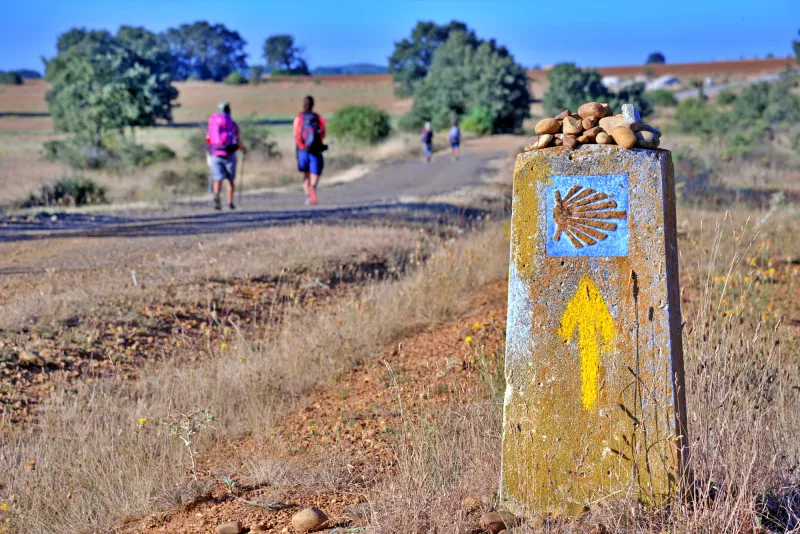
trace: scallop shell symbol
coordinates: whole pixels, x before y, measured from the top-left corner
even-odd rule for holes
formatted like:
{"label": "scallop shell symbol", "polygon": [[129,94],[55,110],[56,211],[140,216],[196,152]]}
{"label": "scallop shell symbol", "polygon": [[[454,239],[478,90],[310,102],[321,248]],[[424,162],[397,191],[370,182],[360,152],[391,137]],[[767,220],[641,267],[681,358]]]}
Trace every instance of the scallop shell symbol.
{"label": "scallop shell symbol", "polygon": [[617,203],[605,193],[575,185],[567,193],[563,198],[558,190],[555,191],[555,206],[553,212],[553,218],[556,224],[556,229],[554,240],[558,243],[563,233],[577,249],[594,245],[607,238],[610,232],[617,230],[617,224],[607,219],[622,219],[626,218],[626,212],[617,210]]}

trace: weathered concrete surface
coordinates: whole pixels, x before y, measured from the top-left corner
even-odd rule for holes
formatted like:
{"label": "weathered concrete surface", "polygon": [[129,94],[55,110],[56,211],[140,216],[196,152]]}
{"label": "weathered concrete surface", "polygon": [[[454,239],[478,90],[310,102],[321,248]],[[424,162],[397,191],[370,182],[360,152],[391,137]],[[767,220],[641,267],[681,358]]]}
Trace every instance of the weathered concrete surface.
{"label": "weathered concrete surface", "polygon": [[588,145],[576,150],[550,148],[519,154],[515,167],[510,272],[501,497],[509,511],[527,515],[552,511],[574,513],[608,496],[628,495],[656,505],[676,493],[686,454],[685,416],[673,169],[669,151],[629,149],[608,145]]}

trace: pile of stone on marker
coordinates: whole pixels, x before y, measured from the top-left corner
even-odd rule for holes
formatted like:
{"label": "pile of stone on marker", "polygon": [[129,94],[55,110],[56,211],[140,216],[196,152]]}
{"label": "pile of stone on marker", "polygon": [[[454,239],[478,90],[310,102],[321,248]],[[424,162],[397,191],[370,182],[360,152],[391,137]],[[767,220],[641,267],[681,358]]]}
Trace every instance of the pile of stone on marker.
{"label": "pile of stone on marker", "polygon": [[651,149],[659,146],[661,133],[658,129],[643,123],[639,113],[632,104],[623,104],[622,114],[614,115],[609,105],[605,103],[590,102],[580,106],[577,113],[565,110],[553,118],[546,118],[537,123],[535,129],[536,136],[529,138],[526,144],[525,151],[540,149],[553,146],[563,146],[573,150],[582,144],[615,144],[629,149],[634,147]]}

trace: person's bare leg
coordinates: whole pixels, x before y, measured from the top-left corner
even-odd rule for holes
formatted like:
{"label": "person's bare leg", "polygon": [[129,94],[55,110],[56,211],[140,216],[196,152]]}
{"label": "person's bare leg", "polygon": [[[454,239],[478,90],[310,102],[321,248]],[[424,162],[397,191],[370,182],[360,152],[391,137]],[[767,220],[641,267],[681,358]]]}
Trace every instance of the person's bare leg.
{"label": "person's bare leg", "polygon": [[306,172],[304,176],[303,183],[303,189],[306,196],[308,198],[309,194],[310,173]]}
{"label": "person's bare leg", "polygon": [[213,180],[212,186],[212,190],[214,199],[214,205],[215,209],[221,209],[219,198],[221,186],[221,180]]}
{"label": "person's bare leg", "polygon": [[319,175],[313,174],[309,174],[309,187],[310,205],[316,205],[316,189],[319,179]]}
{"label": "person's bare leg", "polygon": [[317,185],[319,181],[319,175],[311,174],[310,175],[310,186],[315,189],[316,189]]}
{"label": "person's bare leg", "polygon": [[234,200],[235,184],[233,180],[228,180],[227,191],[227,202],[229,207],[233,207],[234,206],[233,201]]}

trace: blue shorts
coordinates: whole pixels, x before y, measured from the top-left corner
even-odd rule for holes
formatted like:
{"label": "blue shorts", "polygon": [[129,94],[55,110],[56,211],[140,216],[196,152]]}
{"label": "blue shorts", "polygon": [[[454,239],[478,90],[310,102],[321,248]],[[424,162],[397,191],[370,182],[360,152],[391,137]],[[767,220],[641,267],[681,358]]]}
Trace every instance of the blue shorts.
{"label": "blue shorts", "polygon": [[456,141],[451,141],[451,148],[455,149],[460,147],[460,142]]}
{"label": "blue shorts", "polygon": [[237,160],[235,153],[230,156],[226,157],[211,155],[209,161],[213,181],[227,180],[226,179],[232,182],[235,180],[236,172],[236,166]]}
{"label": "blue shorts", "polygon": [[297,154],[298,170],[301,172],[321,176],[324,166],[324,159],[322,154],[312,154],[306,151],[298,150]]}

